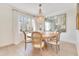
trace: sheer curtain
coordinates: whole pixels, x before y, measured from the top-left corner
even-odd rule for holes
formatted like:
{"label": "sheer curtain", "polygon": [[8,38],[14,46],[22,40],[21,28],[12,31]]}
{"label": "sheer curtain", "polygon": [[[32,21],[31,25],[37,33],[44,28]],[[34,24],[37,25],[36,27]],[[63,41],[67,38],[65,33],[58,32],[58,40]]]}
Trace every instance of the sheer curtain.
{"label": "sheer curtain", "polygon": [[[27,14],[25,14],[21,12],[14,10],[14,12],[15,16],[13,17],[15,17],[17,22],[19,32],[21,30],[27,32],[28,30],[28,32],[32,31],[32,19],[33,17]],[[15,12],[16,12],[16,13],[15,14]]]}
{"label": "sheer curtain", "polygon": [[33,31],[36,31],[36,27],[35,20],[33,17],[32,21],[32,25],[33,29],[32,27]]}
{"label": "sheer curtain", "polygon": [[45,31],[50,31],[51,27],[51,23],[49,22],[45,22]]}
{"label": "sheer curtain", "polygon": [[13,9],[13,28],[14,40],[16,42],[18,42],[22,40],[21,37],[22,36],[24,35],[19,35],[23,33],[19,31],[21,30],[27,32],[28,31],[32,31],[32,24],[31,20],[32,20],[31,16],[27,14],[21,12]]}

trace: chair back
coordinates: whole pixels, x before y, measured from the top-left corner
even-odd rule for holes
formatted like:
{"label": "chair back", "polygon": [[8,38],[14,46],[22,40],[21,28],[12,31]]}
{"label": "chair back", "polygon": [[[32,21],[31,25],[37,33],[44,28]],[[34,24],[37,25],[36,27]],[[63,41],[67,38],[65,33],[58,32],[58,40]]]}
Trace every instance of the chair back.
{"label": "chair back", "polygon": [[40,44],[41,46],[42,40],[42,34],[39,32],[33,32],[32,35],[32,43],[35,44]]}
{"label": "chair back", "polygon": [[58,32],[51,32],[50,35],[50,40],[52,41],[56,41],[57,43],[60,39],[60,33]]}

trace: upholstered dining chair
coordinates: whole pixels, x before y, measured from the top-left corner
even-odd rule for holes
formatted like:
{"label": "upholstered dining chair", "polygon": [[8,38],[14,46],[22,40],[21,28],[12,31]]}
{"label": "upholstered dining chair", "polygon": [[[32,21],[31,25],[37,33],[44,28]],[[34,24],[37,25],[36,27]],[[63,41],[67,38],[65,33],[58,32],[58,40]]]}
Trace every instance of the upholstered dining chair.
{"label": "upholstered dining chair", "polygon": [[[26,34],[26,43],[31,43],[32,41],[31,33],[27,33]],[[29,34],[30,36],[27,35]]]}
{"label": "upholstered dining chair", "polygon": [[41,56],[42,54],[42,48],[44,48],[44,41],[42,41],[42,34],[39,32],[33,32],[32,35],[32,42],[33,48],[39,48],[41,52]]}
{"label": "upholstered dining chair", "polygon": [[47,43],[53,45],[51,46],[55,45],[56,47],[56,52],[57,54],[60,49],[60,33],[58,32],[53,32],[51,33],[50,34],[50,39],[47,39]]}
{"label": "upholstered dining chair", "polygon": [[27,37],[27,33],[26,32],[21,30],[21,31],[23,34],[24,39],[25,41],[24,40],[25,44],[25,49],[26,51],[26,47],[27,43],[31,43],[32,41],[32,39]]}

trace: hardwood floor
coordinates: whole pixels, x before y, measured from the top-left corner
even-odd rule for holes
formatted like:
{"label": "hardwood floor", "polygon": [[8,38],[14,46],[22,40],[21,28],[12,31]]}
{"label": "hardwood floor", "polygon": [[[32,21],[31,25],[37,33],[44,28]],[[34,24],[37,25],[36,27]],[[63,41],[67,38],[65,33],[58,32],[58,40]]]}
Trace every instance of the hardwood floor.
{"label": "hardwood floor", "polygon": [[[40,50],[38,49],[33,49],[31,43],[28,43],[27,45],[26,52],[24,46],[24,42],[23,42],[17,45],[12,45],[4,47],[1,47],[0,50],[0,56],[41,56]],[[45,49],[42,51],[42,55],[45,56],[77,56],[77,52],[76,47],[74,44],[66,42],[61,42],[60,47],[60,52],[59,50],[58,54],[56,54],[55,47],[52,47],[51,49],[50,44],[48,48],[49,49]]]}

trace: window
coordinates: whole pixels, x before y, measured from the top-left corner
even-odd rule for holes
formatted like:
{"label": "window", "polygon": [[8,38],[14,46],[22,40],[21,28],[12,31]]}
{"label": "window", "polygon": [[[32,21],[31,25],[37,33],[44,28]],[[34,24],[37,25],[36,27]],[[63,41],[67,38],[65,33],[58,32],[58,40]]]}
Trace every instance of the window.
{"label": "window", "polygon": [[26,22],[27,18],[23,15],[18,15],[18,22],[20,29],[23,29],[21,30],[26,31],[26,30],[27,24],[26,26],[27,23]]}
{"label": "window", "polygon": [[51,29],[51,23],[46,21],[45,24],[45,31],[50,31]]}
{"label": "window", "polygon": [[35,21],[36,20],[32,19],[32,23],[33,31],[35,31],[36,30]]}
{"label": "window", "polygon": [[22,30],[23,31],[32,31],[32,18],[28,15],[22,13],[15,10],[16,11],[12,11],[14,12],[14,17],[16,20],[18,24],[17,27],[18,25],[18,31]]}

